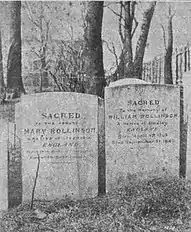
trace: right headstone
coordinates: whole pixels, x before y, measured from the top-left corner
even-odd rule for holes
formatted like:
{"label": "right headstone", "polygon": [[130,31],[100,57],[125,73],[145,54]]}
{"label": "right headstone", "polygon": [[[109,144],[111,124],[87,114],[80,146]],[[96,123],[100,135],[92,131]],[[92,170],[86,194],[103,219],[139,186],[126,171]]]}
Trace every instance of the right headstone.
{"label": "right headstone", "polygon": [[125,183],[132,176],[138,176],[142,178],[146,178],[154,176],[159,177],[168,174],[179,176],[179,159],[180,125],[180,90],[179,86],[151,84],[138,80],[126,79],[125,85],[117,85],[117,83],[105,88],[105,115],[106,141],[106,187],[107,191],[111,190],[112,188]]}
{"label": "right headstone", "polygon": [[8,173],[7,169],[8,165],[7,163],[8,161],[7,157],[8,157],[7,145],[8,141],[8,122],[2,119],[0,119],[0,218],[2,213],[2,212],[7,210],[8,208]]}
{"label": "right headstone", "polygon": [[[184,110],[184,121],[183,130],[184,128],[183,135],[183,148],[187,150],[185,151],[186,167],[186,175],[187,179],[191,180],[191,72],[186,72],[188,73],[184,73],[183,78],[183,92]],[[184,153],[184,150],[183,151]]]}

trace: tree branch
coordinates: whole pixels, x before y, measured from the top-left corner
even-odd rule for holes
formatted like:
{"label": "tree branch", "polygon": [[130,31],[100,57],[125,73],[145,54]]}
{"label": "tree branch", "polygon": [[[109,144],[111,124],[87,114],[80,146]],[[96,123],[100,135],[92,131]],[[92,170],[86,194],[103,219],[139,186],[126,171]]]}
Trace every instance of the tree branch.
{"label": "tree branch", "polygon": [[133,30],[133,33],[132,31],[132,27],[131,30],[131,39],[133,37],[136,30],[138,26],[138,22],[135,17],[135,7],[137,3],[136,1],[132,1],[131,4],[130,16],[131,26],[133,24],[133,20],[135,22],[135,26]]}
{"label": "tree branch", "polygon": [[130,11],[131,17],[131,21],[133,21],[135,14],[135,7],[137,3],[136,1],[132,1],[131,4],[131,13]]}
{"label": "tree branch", "polygon": [[134,16],[134,18],[135,26],[131,35],[131,37],[132,39],[138,26],[138,22]]}
{"label": "tree branch", "polygon": [[29,19],[33,24],[39,28],[40,28],[40,23],[39,23],[33,19],[33,15],[27,2],[28,1],[25,1],[25,5],[26,5],[27,12]]}
{"label": "tree branch", "polygon": [[103,41],[106,45],[108,50],[114,55],[115,59],[116,67],[118,68],[119,65],[118,60],[118,59],[115,47],[113,41],[112,44],[112,50],[107,41],[103,40]]}
{"label": "tree branch", "polygon": [[165,30],[163,25],[161,24],[162,31],[163,35],[163,39],[164,45],[165,50],[167,50],[166,39],[166,35]]}
{"label": "tree branch", "polygon": [[119,67],[118,58],[116,52],[116,50],[114,46],[114,43],[112,43],[112,47],[114,56],[115,56],[115,60],[117,68]]}
{"label": "tree branch", "polygon": [[112,2],[105,3],[105,1],[103,7],[107,7],[113,4]]}
{"label": "tree branch", "polygon": [[59,84],[55,75],[50,71],[49,72],[57,86],[62,93],[63,89]]}
{"label": "tree branch", "polygon": [[120,11],[119,24],[119,34],[122,42],[124,45],[125,40],[122,32],[122,13],[123,5],[121,4],[123,4],[121,0],[120,3]]}
{"label": "tree branch", "polygon": [[122,18],[125,22],[125,18],[119,13],[118,13],[108,6],[106,7],[111,10],[116,16],[121,17],[121,20]]}
{"label": "tree branch", "polygon": [[169,19],[170,17],[172,21],[172,19],[176,13],[176,12],[175,10],[173,14],[172,12],[171,5],[169,3]]}

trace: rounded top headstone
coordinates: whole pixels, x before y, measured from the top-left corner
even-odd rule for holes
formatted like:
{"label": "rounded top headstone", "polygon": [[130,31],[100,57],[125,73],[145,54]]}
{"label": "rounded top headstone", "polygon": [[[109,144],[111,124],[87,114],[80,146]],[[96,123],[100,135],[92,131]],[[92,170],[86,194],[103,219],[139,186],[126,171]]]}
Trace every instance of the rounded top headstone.
{"label": "rounded top headstone", "polygon": [[123,78],[125,79],[121,79],[110,83],[109,86],[109,87],[113,87],[126,85],[135,84],[150,84],[147,82],[139,79],[133,78]]}

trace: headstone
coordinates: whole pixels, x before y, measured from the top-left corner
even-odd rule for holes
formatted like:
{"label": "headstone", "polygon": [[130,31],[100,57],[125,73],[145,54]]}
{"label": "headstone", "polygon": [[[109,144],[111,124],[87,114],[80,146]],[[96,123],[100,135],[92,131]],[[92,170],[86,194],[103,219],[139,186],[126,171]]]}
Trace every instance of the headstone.
{"label": "headstone", "polygon": [[87,94],[54,92],[55,93],[45,93],[28,95],[22,96],[21,103],[16,106],[16,121],[21,132],[22,156],[23,195],[23,201],[30,200],[34,188],[35,178],[37,181],[35,191],[35,199],[42,199],[49,200],[57,198],[61,198],[68,196],[74,199],[79,199],[96,196],[98,193],[98,154],[101,149],[100,140],[103,136],[98,133],[98,128],[103,126],[104,120],[100,119],[103,111],[103,100],[96,96]]}
{"label": "headstone", "polygon": [[8,173],[7,169],[8,165],[7,163],[8,161],[7,156],[8,158],[8,153],[7,148],[8,144],[8,134],[7,136],[8,130],[8,122],[4,120],[0,119],[0,217],[3,211],[8,209]]}
{"label": "headstone", "polygon": [[183,135],[185,136],[184,139],[184,144],[182,145],[186,146],[183,148],[186,149],[186,175],[187,179],[191,180],[191,72],[187,72],[189,73],[185,73],[183,77],[183,94],[184,112],[184,128]]}
{"label": "headstone", "polygon": [[122,86],[132,84],[148,84],[146,81],[134,78],[123,78],[125,79],[121,79],[110,83],[109,86],[109,87]]}
{"label": "headstone", "polygon": [[105,104],[106,152],[106,187],[108,191],[117,185],[126,183],[131,176],[138,176],[144,178],[148,178],[154,176],[160,176],[168,174],[179,175],[179,156],[180,124],[180,88],[175,86],[169,85],[137,84],[130,84],[125,86],[105,87]]}

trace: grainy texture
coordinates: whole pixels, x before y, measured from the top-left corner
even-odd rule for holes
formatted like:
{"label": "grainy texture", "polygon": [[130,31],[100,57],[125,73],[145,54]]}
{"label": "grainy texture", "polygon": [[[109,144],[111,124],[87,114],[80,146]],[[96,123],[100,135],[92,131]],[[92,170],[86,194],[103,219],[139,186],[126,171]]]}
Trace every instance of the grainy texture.
{"label": "grainy texture", "polygon": [[184,134],[183,141],[182,141],[184,144],[183,148],[186,149],[186,170],[186,176],[189,180],[191,177],[191,154],[190,156],[191,148],[191,120],[190,116],[191,112],[191,82],[190,75],[186,75],[184,76],[183,89],[183,99],[184,121]]}
{"label": "grainy texture", "polygon": [[[35,199],[50,199],[61,198],[66,195],[72,198],[78,198],[93,197],[98,194],[98,157],[99,149],[103,154],[103,147],[104,143],[99,139],[103,139],[103,135],[98,134],[98,128],[102,128],[102,133],[104,133],[103,126],[97,124],[104,123],[104,119],[97,119],[104,116],[98,112],[103,110],[103,103],[98,105],[98,96],[75,93],[59,93],[48,93],[36,94],[28,96],[23,96],[20,103],[16,109],[16,120],[18,132],[22,142],[22,170],[23,192],[23,200],[30,200],[35,179],[38,161],[38,156],[40,156],[40,166],[35,193]],[[102,145],[98,147],[98,142]]]}
{"label": "grainy texture", "polygon": [[179,151],[180,129],[180,89],[174,86],[168,85],[132,84],[127,85],[111,87],[106,88],[105,93],[105,114],[106,142],[106,169],[107,190],[124,183],[128,179],[128,175],[151,176],[160,176],[169,173],[179,176]]}
{"label": "grainy texture", "polygon": [[7,164],[8,185],[8,207],[11,208],[19,205],[22,201],[22,188],[21,167],[21,152],[20,139],[17,135],[16,133],[15,116],[15,104],[19,101],[17,100],[19,99],[4,103],[0,105],[0,119],[7,123],[7,126],[6,130],[7,136],[5,141],[7,149],[3,154],[6,158],[7,161],[6,166]]}
{"label": "grainy texture", "polygon": [[7,130],[8,126],[8,122],[4,120],[0,119],[0,216],[2,210],[7,210],[8,208],[8,178],[7,161],[8,161],[7,158],[6,153],[7,155],[7,143],[8,135]]}

